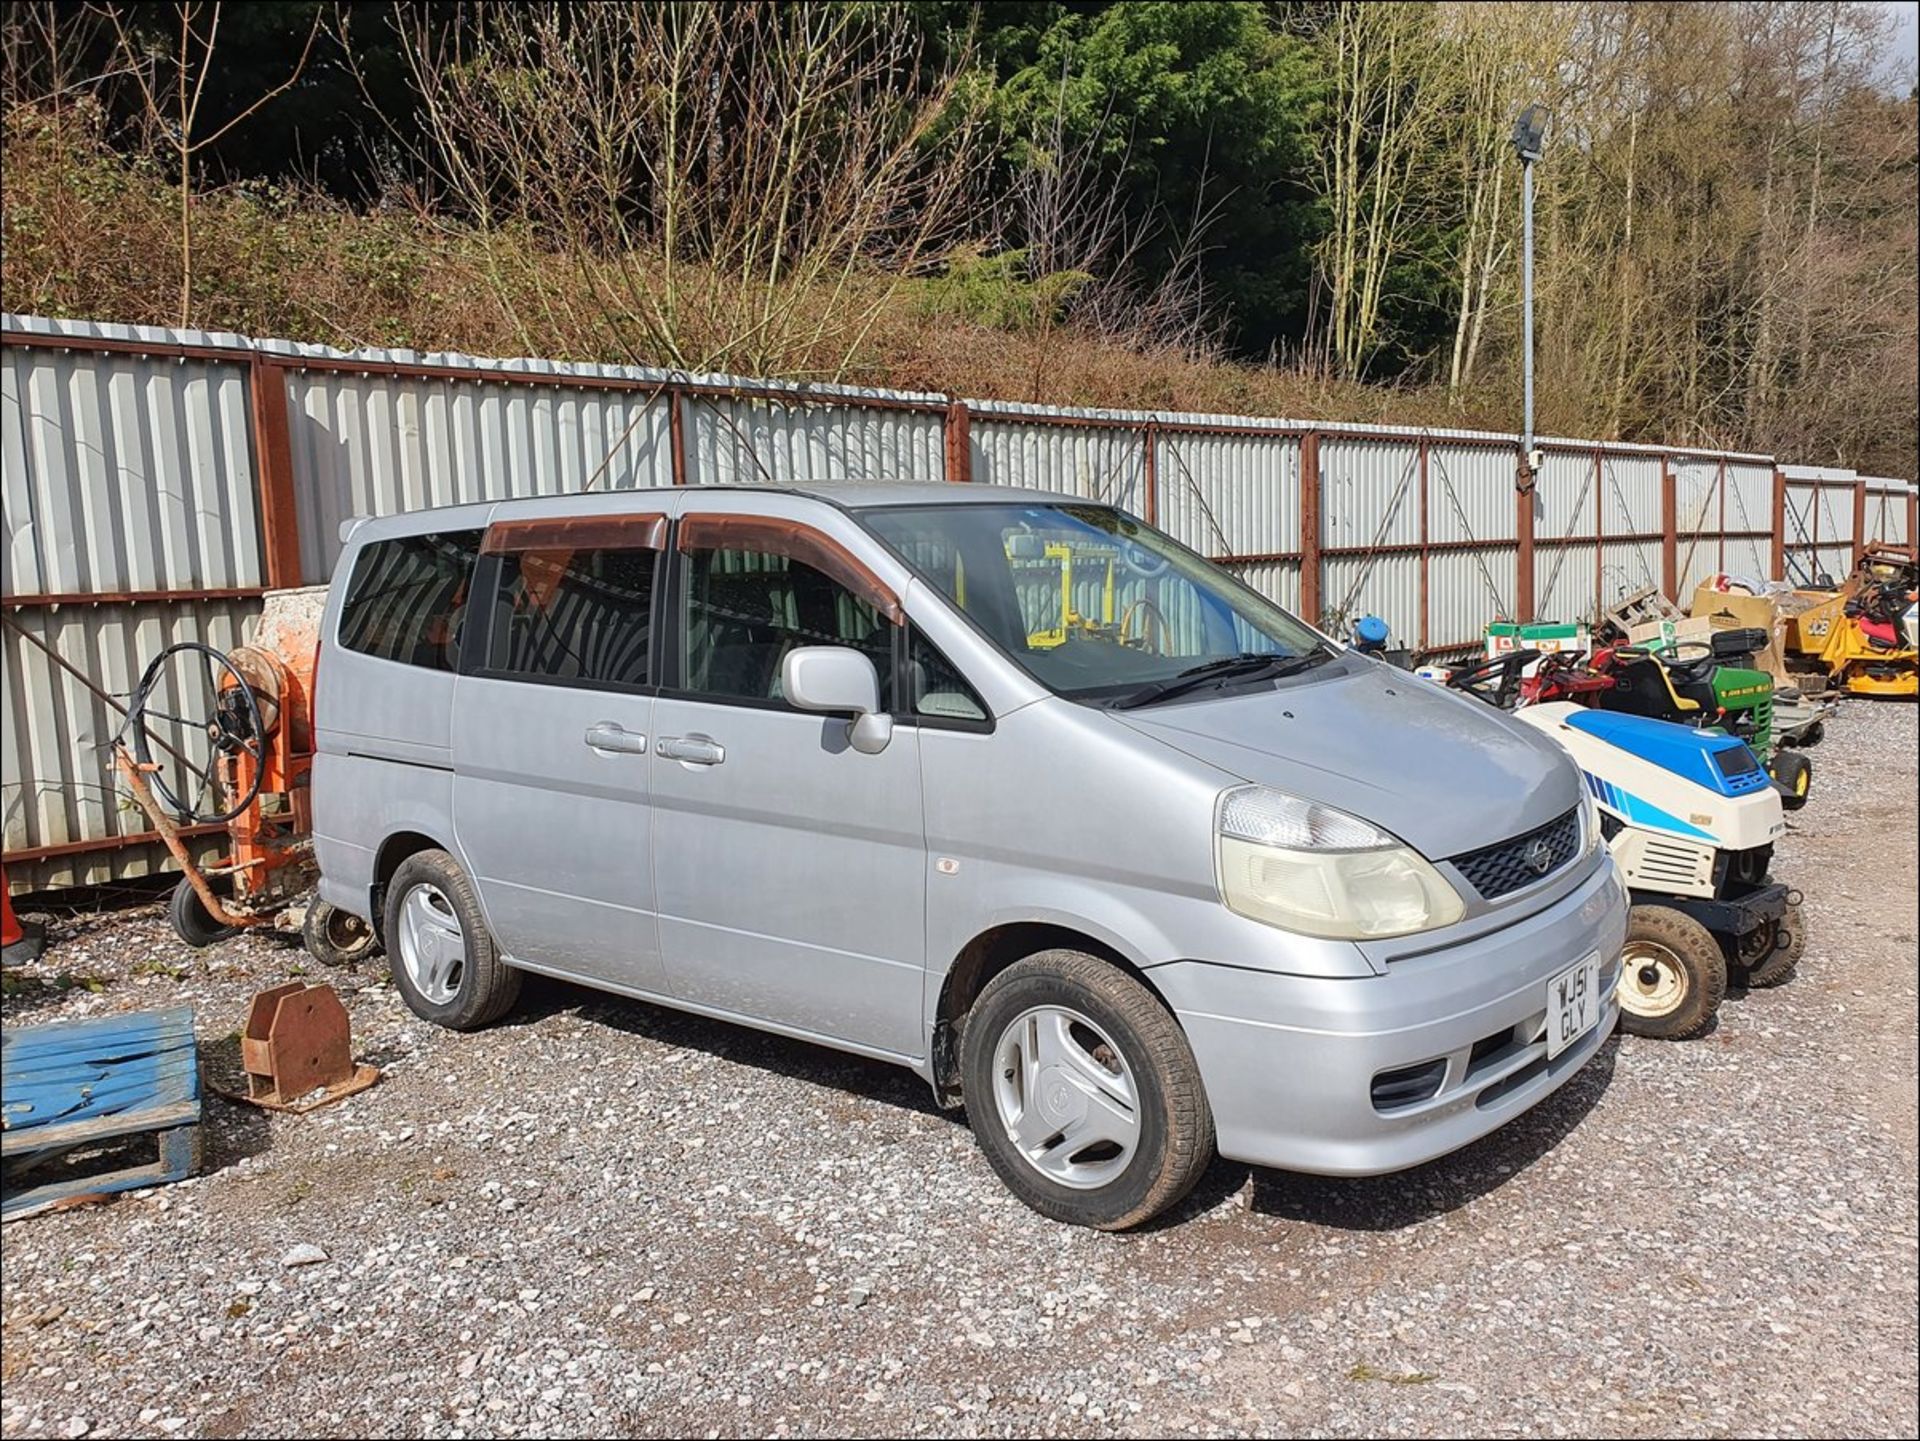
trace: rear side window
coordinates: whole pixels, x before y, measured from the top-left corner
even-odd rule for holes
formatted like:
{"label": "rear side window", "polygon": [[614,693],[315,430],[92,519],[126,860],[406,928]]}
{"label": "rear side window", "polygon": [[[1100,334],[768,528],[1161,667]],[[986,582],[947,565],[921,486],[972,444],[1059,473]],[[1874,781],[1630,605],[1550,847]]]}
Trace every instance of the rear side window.
{"label": "rear side window", "polygon": [[592,687],[631,688],[648,683],[652,601],[658,550],[638,547],[573,548],[553,547],[503,552],[486,670],[491,675]]}
{"label": "rear side window", "polygon": [[345,649],[427,669],[451,672],[457,669],[459,640],[482,534],[479,529],[408,536],[374,542],[363,547],[356,559],[343,604],[337,642]]}

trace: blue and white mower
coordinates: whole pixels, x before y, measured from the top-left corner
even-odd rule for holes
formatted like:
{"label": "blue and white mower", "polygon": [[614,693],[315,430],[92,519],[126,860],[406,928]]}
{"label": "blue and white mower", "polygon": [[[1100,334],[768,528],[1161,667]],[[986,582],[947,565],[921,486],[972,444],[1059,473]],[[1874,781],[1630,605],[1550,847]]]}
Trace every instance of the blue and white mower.
{"label": "blue and white mower", "polygon": [[1740,968],[1748,986],[1776,985],[1792,972],[1804,943],[1795,896],[1768,876],[1774,843],[1786,830],[1781,798],[1752,749],[1737,738],[1634,715],[1590,709],[1566,701],[1522,707],[1514,716],[1548,734],[1574,757],[1600,812],[1602,833],[1629,887],[1632,906],[1618,990],[1622,1028],[1634,1034],[1665,1039],[1691,1038],[1709,1027],[1726,989],[1730,963]]}

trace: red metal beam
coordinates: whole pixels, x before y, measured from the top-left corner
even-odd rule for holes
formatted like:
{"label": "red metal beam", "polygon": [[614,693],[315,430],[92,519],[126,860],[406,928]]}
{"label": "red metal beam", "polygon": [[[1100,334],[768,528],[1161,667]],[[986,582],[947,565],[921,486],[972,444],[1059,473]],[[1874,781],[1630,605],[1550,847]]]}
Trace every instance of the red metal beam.
{"label": "red metal beam", "polygon": [[282,366],[256,357],[251,365],[249,381],[254,426],[255,466],[261,516],[261,536],[267,585],[272,588],[299,587],[303,579],[299,526],[292,465],[286,377]]}
{"label": "red metal beam", "polygon": [[1594,610],[1597,615],[1601,607],[1604,571],[1604,514],[1605,496],[1603,476],[1603,458],[1601,450],[1597,446],[1593,452],[1594,471],[1594,489],[1596,509],[1595,526]]}
{"label": "red metal beam", "polygon": [[1855,564],[1867,542],[1866,533],[1866,499],[1867,493],[1864,481],[1855,481],[1854,486],[1853,529],[1853,552]]}
{"label": "red metal beam", "polygon": [[1321,509],[1320,432],[1310,431],[1300,438],[1301,503],[1300,508],[1301,561],[1300,602],[1302,615],[1310,625],[1318,625],[1321,618]]}
{"label": "red metal beam", "polygon": [[1772,522],[1771,579],[1786,579],[1786,480],[1783,468],[1775,466],[1772,476]]}
{"label": "red metal beam", "polygon": [[[157,831],[141,831],[90,839],[30,847],[8,849],[6,856],[9,861],[30,861],[117,850],[140,844],[164,844],[164,837]],[[188,838],[224,834],[227,830],[226,825],[214,823],[178,827],[178,835]]]}
{"label": "red metal beam", "polygon": [[1428,645],[1430,601],[1429,560],[1429,440],[1423,435],[1420,441],[1418,457],[1418,513],[1419,543],[1418,648],[1423,649]]}
{"label": "red metal beam", "polygon": [[72,604],[139,603],[169,603],[260,598],[264,593],[264,587],[234,587],[173,590],[41,593],[0,597],[0,606],[9,609],[38,608]]}
{"label": "red metal beam", "polygon": [[1157,524],[1158,501],[1157,452],[1158,428],[1154,422],[1149,422],[1143,429],[1143,461],[1144,517],[1149,524]]}
{"label": "red metal beam", "polygon": [[1667,457],[1663,457],[1661,463],[1662,589],[1667,598],[1677,602],[1678,591],[1677,512],[1676,480]]}
{"label": "red metal beam", "polygon": [[671,483],[675,486],[685,486],[688,482],[685,446],[683,411],[683,398],[677,390],[670,389],[665,393],[669,408]]}
{"label": "red metal beam", "polygon": [[951,483],[971,483],[970,411],[965,401],[955,397],[948,405],[944,419],[945,479]]}

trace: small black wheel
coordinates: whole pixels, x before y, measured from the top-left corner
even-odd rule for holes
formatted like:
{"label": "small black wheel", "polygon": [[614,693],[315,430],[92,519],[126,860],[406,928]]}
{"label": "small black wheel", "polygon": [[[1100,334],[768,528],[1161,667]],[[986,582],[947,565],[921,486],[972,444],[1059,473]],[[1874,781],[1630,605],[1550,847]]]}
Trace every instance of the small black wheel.
{"label": "small black wheel", "polygon": [[1797,744],[1802,747],[1809,747],[1819,744],[1824,738],[1824,720],[1815,722],[1802,733]]}
{"label": "small black wheel", "polygon": [[1191,1047],[1175,1019],[1145,987],[1109,962],[1078,952],[1054,949],[1028,957],[995,977],[969,1010],[962,1031],[962,1080],[970,1126],[990,1165],[1013,1193],[1039,1213],[1060,1221],[1109,1231],[1137,1226],[1174,1204],[1190,1190],[1214,1156],[1214,1123]]}
{"label": "small black wheel", "polygon": [[1751,948],[1742,945],[1741,956],[1745,966],[1744,979],[1749,988],[1762,989],[1784,984],[1794,973],[1805,948],[1805,934],[1801,906],[1791,904],[1782,920],[1761,928],[1767,944],[1763,954],[1757,940]]}
{"label": "small black wheel", "polygon": [[477,1029],[494,1022],[510,1010],[518,996],[522,974],[500,958],[468,878],[453,857],[442,849],[418,851],[401,863],[388,887],[385,905],[385,935],[394,982],[411,1010],[422,1019],[455,1030]]}
{"label": "small black wheel", "polygon": [[1680,1040],[1700,1035],[1712,1023],[1727,987],[1727,963],[1719,943],[1707,928],[1681,911],[1663,904],[1633,905],[1630,915],[1617,992],[1621,1028],[1631,1034],[1657,1039]]}
{"label": "small black wheel", "polygon": [[238,934],[241,928],[215,921],[189,880],[183,876],[170,895],[169,916],[173,928],[183,943],[196,948],[202,948]]}
{"label": "small black wheel", "polygon": [[1809,759],[1795,750],[1777,749],[1770,770],[1780,794],[1784,809],[1795,810],[1805,806],[1810,789],[1812,766]]}
{"label": "small black wheel", "polygon": [[357,916],[316,898],[307,906],[302,923],[302,937],[308,953],[321,963],[335,967],[352,967],[375,954],[379,948],[378,939],[371,925]]}

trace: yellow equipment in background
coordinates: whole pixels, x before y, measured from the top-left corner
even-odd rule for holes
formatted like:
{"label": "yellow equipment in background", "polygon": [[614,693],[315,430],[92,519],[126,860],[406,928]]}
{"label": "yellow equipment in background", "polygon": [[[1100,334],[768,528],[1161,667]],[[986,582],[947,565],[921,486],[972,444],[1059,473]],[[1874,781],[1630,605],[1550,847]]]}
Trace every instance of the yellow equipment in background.
{"label": "yellow equipment in background", "polygon": [[[1050,649],[1063,645],[1074,632],[1110,639],[1120,644],[1164,653],[1166,642],[1166,619],[1154,602],[1143,595],[1127,604],[1116,619],[1116,551],[1107,547],[1076,547],[1060,542],[1048,542],[1042,549],[1040,561],[1058,566],[1059,623],[1030,630],[1027,643],[1031,649]],[[1098,584],[1098,617],[1080,611],[1075,593],[1075,565],[1085,568],[1100,567],[1103,576]],[[1136,619],[1139,624],[1139,635],[1134,634]],[[1159,643],[1154,644],[1156,629]]]}
{"label": "yellow equipment in background", "polygon": [[1836,592],[1794,591],[1794,599],[1810,604],[1786,620],[1784,645],[1791,664],[1824,672],[1828,687],[1858,695],[1911,698],[1920,693],[1920,651],[1916,650],[1915,589],[1920,570],[1911,554],[1874,544],[1864,548],[1847,582]]}

